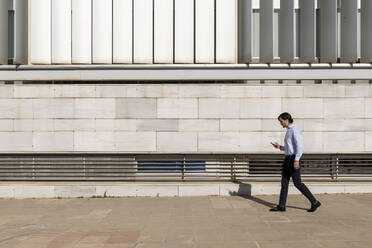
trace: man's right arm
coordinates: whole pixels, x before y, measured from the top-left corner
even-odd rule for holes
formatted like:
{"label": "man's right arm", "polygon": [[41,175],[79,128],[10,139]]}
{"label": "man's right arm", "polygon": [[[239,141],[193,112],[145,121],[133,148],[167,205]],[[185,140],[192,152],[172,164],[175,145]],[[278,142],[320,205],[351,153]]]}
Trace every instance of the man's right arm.
{"label": "man's right arm", "polygon": [[280,145],[279,149],[282,151],[285,151],[285,146]]}

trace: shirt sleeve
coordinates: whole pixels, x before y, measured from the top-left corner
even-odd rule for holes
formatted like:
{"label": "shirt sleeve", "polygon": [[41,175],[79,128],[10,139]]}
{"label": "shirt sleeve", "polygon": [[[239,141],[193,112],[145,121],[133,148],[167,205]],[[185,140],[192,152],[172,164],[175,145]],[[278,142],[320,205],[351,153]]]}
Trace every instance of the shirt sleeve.
{"label": "shirt sleeve", "polygon": [[293,135],[293,142],[295,150],[295,161],[299,161],[303,153],[303,142],[301,132],[299,130],[295,129]]}
{"label": "shirt sleeve", "polygon": [[281,151],[285,151],[285,146],[282,146],[281,144],[280,149]]}

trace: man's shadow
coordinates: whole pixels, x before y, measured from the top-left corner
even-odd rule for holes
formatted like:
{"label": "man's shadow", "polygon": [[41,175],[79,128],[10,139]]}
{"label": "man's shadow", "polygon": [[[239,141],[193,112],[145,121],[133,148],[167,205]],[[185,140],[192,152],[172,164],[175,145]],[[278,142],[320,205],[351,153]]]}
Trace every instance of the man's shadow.
{"label": "man's shadow", "polygon": [[[239,186],[238,191],[231,191],[228,193],[232,196],[238,196],[255,202],[265,206],[269,208],[272,208],[276,206],[277,204],[270,202],[267,201],[254,196],[252,196],[252,185],[248,183],[236,182],[234,183],[239,184]],[[287,205],[286,207],[289,208],[305,210],[308,210],[305,208]]]}

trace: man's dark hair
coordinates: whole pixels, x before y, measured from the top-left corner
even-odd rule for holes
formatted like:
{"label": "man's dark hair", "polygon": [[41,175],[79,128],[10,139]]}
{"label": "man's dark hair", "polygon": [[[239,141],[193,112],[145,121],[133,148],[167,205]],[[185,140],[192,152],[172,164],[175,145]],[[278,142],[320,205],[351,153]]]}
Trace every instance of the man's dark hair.
{"label": "man's dark hair", "polygon": [[287,112],[285,112],[283,113],[278,116],[278,120],[281,119],[285,120],[289,120],[289,123],[293,123],[293,121],[292,116]]}

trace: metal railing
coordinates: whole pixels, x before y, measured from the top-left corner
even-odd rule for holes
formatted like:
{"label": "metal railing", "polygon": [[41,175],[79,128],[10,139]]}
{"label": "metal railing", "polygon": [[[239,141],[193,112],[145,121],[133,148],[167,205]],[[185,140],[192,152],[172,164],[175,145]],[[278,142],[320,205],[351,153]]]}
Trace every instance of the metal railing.
{"label": "metal railing", "polygon": [[[176,155],[172,154],[154,155],[141,154],[137,155],[83,154],[66,155],[60,154],[53,155],[49,154],[36,154],[11,155],[1,154],[0,159],[0,180],[5,181],[243,181],[247,180],[268,181],[275,181],[280,180],[283,155],[271,154],[242,154],[198,155]],[[372,154],[305,154],[302,159],[302,175],[305,180],[337,181],[342,180],[372,180]]]}

